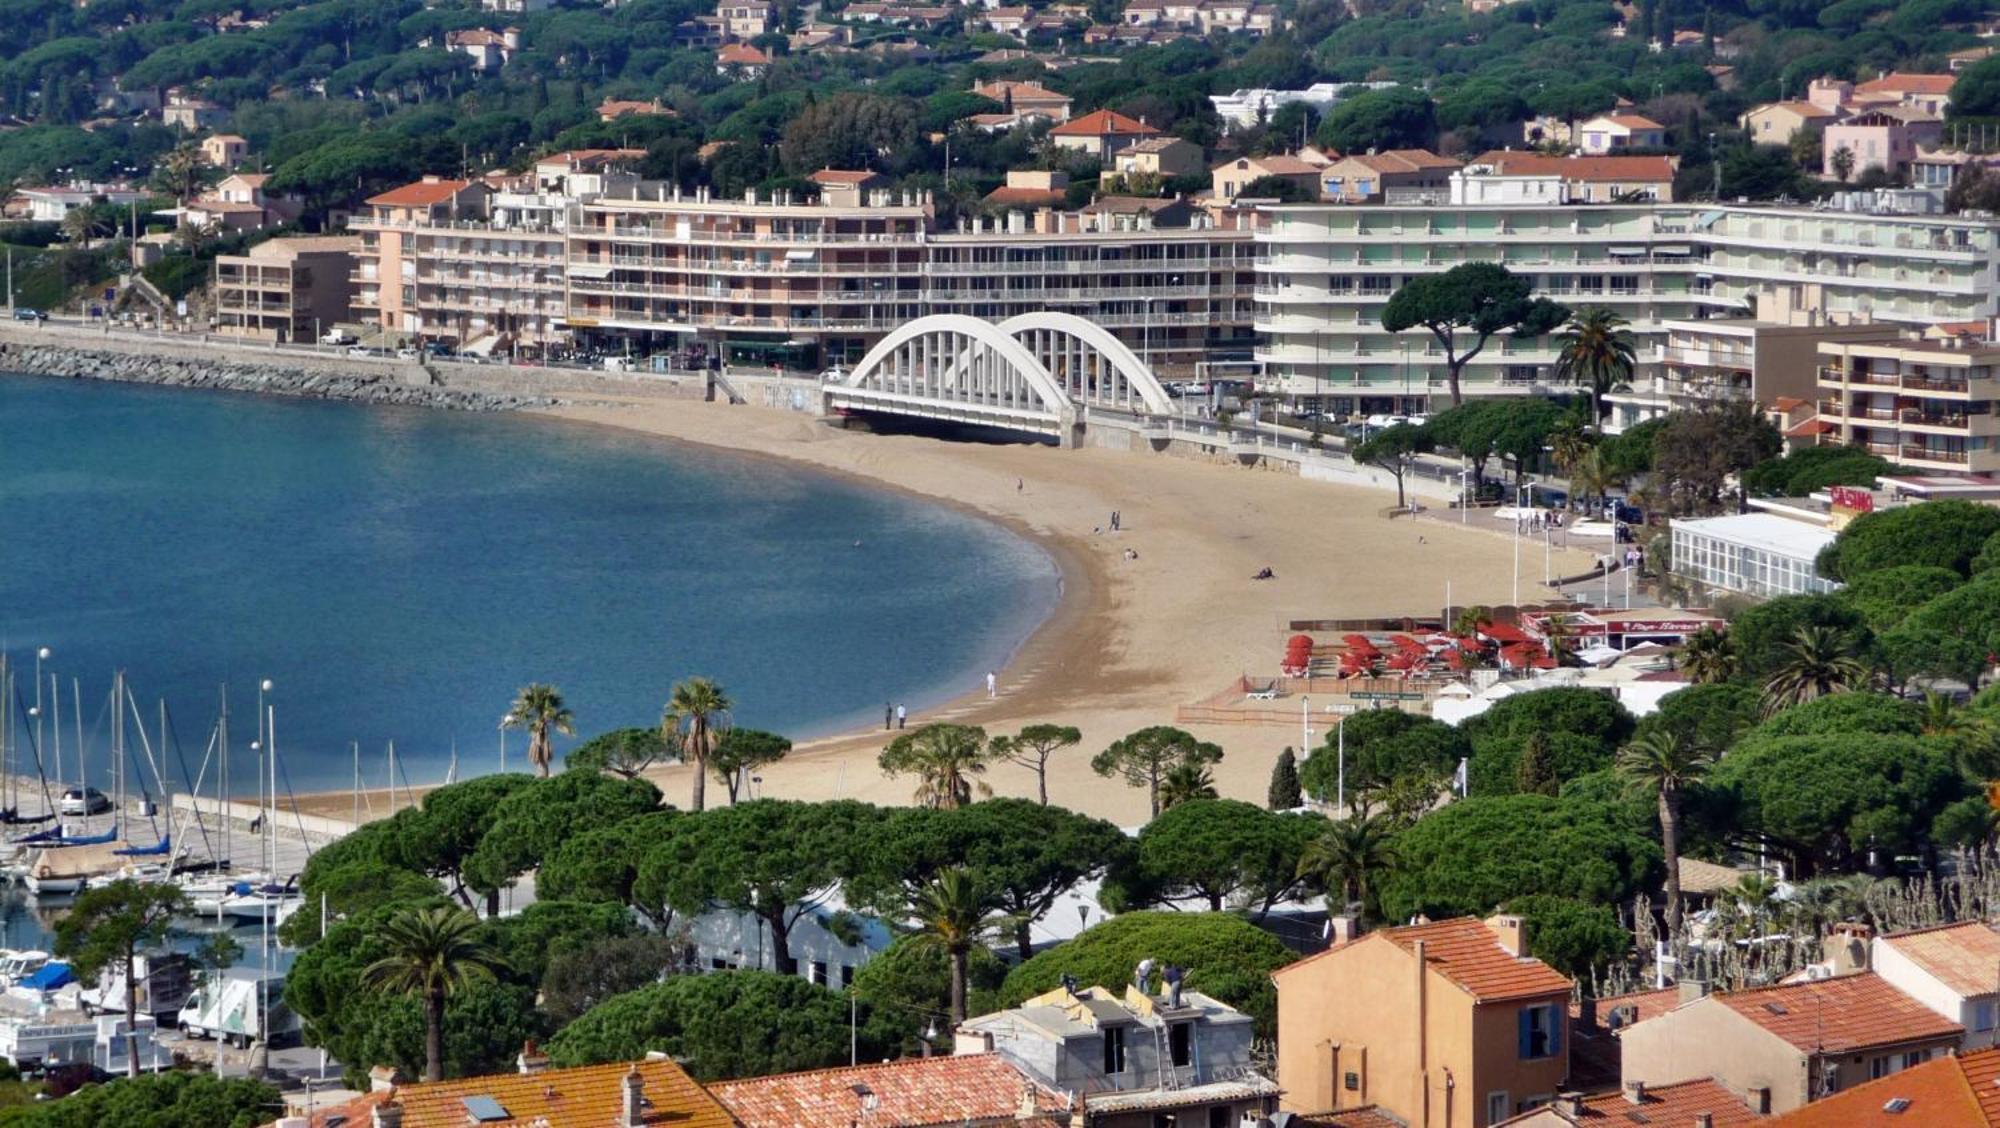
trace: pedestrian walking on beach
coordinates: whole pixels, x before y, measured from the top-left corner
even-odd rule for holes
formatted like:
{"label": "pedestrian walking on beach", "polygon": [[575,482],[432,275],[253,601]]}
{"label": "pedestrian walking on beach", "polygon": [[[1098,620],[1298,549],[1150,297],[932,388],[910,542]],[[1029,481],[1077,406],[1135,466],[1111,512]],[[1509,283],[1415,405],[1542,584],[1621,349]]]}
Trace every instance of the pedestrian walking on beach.
{"label": "pedestrian walking on beach", "polygon": [[902,729],[906,726],[907,712],[906,705],[898,704],[895,708],[895,720],[897,729]]}
{"label": "pedestrian walking on beach", "polygon": [[891,704],[885,702],[884,711],[884,730],[890,730],[893,726],[894,709]]}
{"label": "pedestrian walking on beach", "polygon": [[986,675],[986,688],[989,699],[997,698],[997,678],[996,673],[992,671],[988,671]]}
{"label": "pedestrian walking on beach", "polygon": [[1024,491],[1024,483],[1023,479],[1017,477],[1017,493]]}

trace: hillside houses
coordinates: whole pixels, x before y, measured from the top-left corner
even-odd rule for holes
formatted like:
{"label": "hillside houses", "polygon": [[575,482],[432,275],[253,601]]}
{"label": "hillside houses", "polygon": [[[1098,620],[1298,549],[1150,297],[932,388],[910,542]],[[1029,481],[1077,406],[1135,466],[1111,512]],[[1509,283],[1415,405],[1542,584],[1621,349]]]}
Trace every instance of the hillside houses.
{"label": "hillside houses", "polygon": [[1893,73],[1858,84],[1827,76],[1811,81],[1804,101],[1782,101],[1757,105],[1740,116],[1739,123],[1758,144],[1789,144],[1804,131],[1817,130],[1821,135],[1821,175],[1828,180],[1849,180],[1873,168],[1892,176],[1907,175],[1924,148],[1934,147],[1942,137],[1944,116],[1956,74]]}

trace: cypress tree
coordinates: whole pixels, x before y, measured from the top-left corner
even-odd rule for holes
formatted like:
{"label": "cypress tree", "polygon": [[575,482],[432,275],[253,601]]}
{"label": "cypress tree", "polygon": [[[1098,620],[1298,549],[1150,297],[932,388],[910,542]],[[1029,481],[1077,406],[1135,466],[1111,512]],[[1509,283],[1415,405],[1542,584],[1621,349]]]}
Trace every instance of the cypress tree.
{"label": "cypress tree", "polygon": [[1272,810],[1290,810],[1301,806],[1303,801],[1293,748],[1286,747],[1281,752],[1274,765],[1267,793],[1267,805]]}

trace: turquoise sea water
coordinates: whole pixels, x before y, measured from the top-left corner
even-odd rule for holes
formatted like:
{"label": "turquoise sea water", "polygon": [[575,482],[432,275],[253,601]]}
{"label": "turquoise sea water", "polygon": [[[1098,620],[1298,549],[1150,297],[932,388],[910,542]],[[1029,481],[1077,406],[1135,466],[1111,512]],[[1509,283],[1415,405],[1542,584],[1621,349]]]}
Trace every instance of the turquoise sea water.
{"label": "turquoise sea water", "polygon": [[[64,697],[66,755],[74,763],[71,678],[82,678],[83,725],[95,777],[103,778],[108,724],[102,717],[113,668],[123,668],[149,720],[164,697],[190,767],[198,765],[224,682],[229,683],[237,777],[249,781],[257,681],[271,678],[281,764],[297,790],[347,787],[353,775],[350,742],[359,740],[365,783],[382,785],[388,740],[412,783],[442,779],[455,744],[462,775],[499,766],[498,721],[517,687],[534,679],[557,683],[579,718],[579,735],[654,722],[674,680],[699,673],[719,679],[736,700],[736,722],[802,737],[880,720],[885,701],[917,706],[977,688],[1055,604],[1058,572],[1042,550],[997,526],[945,507],[799,468],[530,417],[383,408],[10,376],[0,379],[0,637],[31,705],[34,648],[48,646]],[[509,733],[509,765],[520,768],[524,737]]]}

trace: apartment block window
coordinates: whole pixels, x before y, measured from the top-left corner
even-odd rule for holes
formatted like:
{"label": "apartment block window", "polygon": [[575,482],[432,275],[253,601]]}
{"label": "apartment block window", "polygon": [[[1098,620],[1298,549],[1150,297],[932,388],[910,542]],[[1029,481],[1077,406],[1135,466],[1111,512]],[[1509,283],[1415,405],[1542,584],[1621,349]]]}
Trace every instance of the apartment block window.
{"label": "apartment block window", "polygon": [[1171,1064],[1175,1067],[1185,1067],[1191,1063],[1191,1036],[1193,1024],[1188,1022],[1182,1022],[1169,1025],[1169,1043]]}
{"label": "apartment block window", "polygon": [[1106,1075],[1118,1075],[1126,1071],[1126,1029],[1120,1025],[1103,1029],[1103,1070]]}
{"label": "apartment block window", "polygon": [[1562,1025],[1564,1017],[1561,1007],[1553,1004],[1545,1004],[1522,1008],[1518,1015],[1518,1029],[1519,1057],[1524,1060],[1538,1060],[1556,1056],[1562,1051]]}
{"label": "apartment block window", "polygon": [[813,961],[811,964],[810,981],[821,986],[831,986],[828,976],[828,964],[822,961]]}
{"label": "apartment block window", "polygon": [[1505,1091],[1495,1091],[1486,1095],[1485,1122],[1488,1125],[1496,1124],[1506,1119],[1511,1113],[1509,1094]]}

